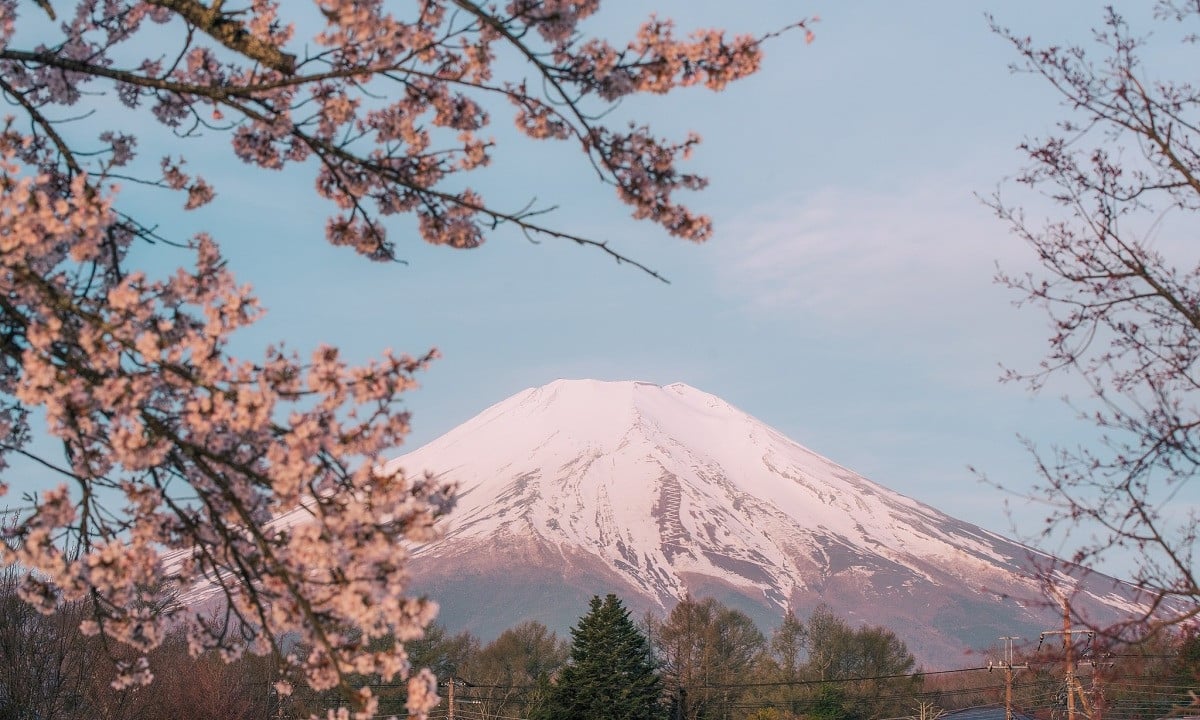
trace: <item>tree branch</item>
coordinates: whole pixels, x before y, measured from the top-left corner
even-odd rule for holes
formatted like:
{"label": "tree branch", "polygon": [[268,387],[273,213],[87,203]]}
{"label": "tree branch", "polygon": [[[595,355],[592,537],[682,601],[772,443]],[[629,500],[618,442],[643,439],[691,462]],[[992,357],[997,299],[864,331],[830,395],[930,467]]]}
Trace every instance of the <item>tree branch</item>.
{"label": "tree branch", "polygon": [[228,48],[267,67],[287,75],[295,74],[296,57],[251,34],[241,22],[230,19],[229,15],[220,11],[221,2],[216,2],[210,7],[195,0],[148,0],[148,4],[168,9],[178,14],[198,29],[207,34]]}

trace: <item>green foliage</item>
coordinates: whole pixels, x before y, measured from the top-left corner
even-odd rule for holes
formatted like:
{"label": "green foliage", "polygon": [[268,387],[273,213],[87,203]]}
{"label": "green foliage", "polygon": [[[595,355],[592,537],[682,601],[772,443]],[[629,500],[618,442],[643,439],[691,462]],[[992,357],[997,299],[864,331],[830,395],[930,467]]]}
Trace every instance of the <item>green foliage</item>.
{"label": "green foliage", "polygon": [[603,600],[597,596],[592,597],[589,611],[571,631],[573,640],[569,660],[549,689],[548,698],[531,716],[537,720],[654,720],[666,717],[662,700],[662,684],[646,638],[631,620],[628,611],[614,594],[609,594]]}
{"label": "green foliage", "polygon": [[810,616],[807,629],[808,657],[807,671],[816,678],[824,680],[904,674],[910,673],[916,665],[914,658],[905,645],[891,630],[877,626],[868,626],[856,629],[851,627],[826,605],[820,605]]}
{"label": "green foliage", "polygon": [[1190,686],[1194,688],[1200,685],[1200,633],[1192,627],[1184,632],[1179,641],[1177,656],[1177,661],[1175,665],[1175,678],[1181,686]]}
{"label": "green foliage", "polygon": [[914,672],[916,661],[903,642],[890,630],[879,626],[851,627],[827,606],[821,604],[811,615],[807,625],[807,635],[809,658],[805,671],[809,679],[853,681],[840,683],[838,687],[844,694],[845,717],[878,717],[894,713],[890,712],[913,697],[921,689],[922,677]]}
{"label": "green foliage", "polygon": [[808,716],[815,720],[855,720],[860,717],[843,686],[832,684],[822,684],[819,688]]}
{"label": "green foliage", "polygon": [[467,665],[470,677],[477,683],[485,683],[511,685],[530,685],[540,677],[550,675],[563,665],[569,656],[570,647],[542,623],[535,621],[525,621],[505,631],[476,655]]}
{"label": "green foliage", "polygon": [[812,696],[811,688],[801,684],[804,680],[804,661],[807,653],[808,639],[808,628],[789,610],[785,614],[781,624],[772,634],[765,653],[760,657],[756,673],[763,682],[774,684],[761,686],[753,691],[755,701],[768,705],[772,713],[753,720],[769,720],[798,717],[810,707]]}
{"label": "green foliage", "polygon": [[527,621],[507,630],[468,661],[460,674],[476,686],[469,689],[472,699],[478,701],[481,711],[487,716],[527,717],[533,709],[546,701],[549,684],[549,678],[565,664],[571,648],[541,622]]}
{"label": "green foliage", "polygon": [[765,647],[765,640],[749,617],[711,598],[696,601],[688,596],[674,608],[665,622],[652,624],[651,631],[655,646],[663,663],[664,679],[672,699],[676,718],[687,720],[728,717],[732,706],[744,695],[744,684],[749,678]]}
{"label": "green foliage", "polygon": [[[452,634],[440,623],[434,621],[425,627],[421,638],[405,641],[403,645],[413,671],[428,667],[442,683],[456,675],[479,653],[479,641],[467,631]],[[355,674],[347,677],[347,686],[352,690],[368,687],[378,699],[377,715],[381,717],[407,716],[407,684],[402,680],[383,682],[380,676]],[[290,701],[298,717],[313,714],[323,716],[327,710],[349,706],[350,699],[341,687],[318,692],[297,684]],[[370,650],[386,650],[396,646],[395,636],[389,635],[370,641]],[[299,647],[297,653],[309,653],[308,647]]]}
{"label": "green foliage", "polygon": [[755,669],[758,684],[747,698],[747,704],[775,709],[780,718],[817,718],[833,720],[863,720],[907,714],[897,709],[911,707],[922,687],[922,677],[914,672],[915,660],[902,641],[891,630],[872,626],[853,628],[827,606],[821,604],[804,623],[789,612],[772,635]]}
{"label": "green foliage", "polygon": [[[615,597],[593,598],[590,613],[579,621],[570,646],[538,622],[526,622],[509,629],[481,649],[474,637],[433,624],[424,638],[407,644],[415,667],[432,666],[443,680],[454,674],[464,681],[456,686],[457,717],[654,720],[693,718],[732,720],[868,720],[935,715],[937,710],[1002,703],[996,676],[973,671],[935,675],[925,685],[904,645],[888,630],[877,627],[853,628],[826,606],[817,609],[805,622],[788,614],[766,642],[742,615],[713,600],[686,600],[665,621],[649,623],[655,647],[662,653],[662,681],[647,641]],[[320,716],[347,703],[336,691],[316,692],[299,686],[293,696],[281,696],[272,689],[279,672],[279,657],[246,655],[228,665],[213,652],[190,658],[184,636],[173,632],[150,656],[158,679],[150,687],[115,690],[109,685],[115,659],[97,638],[84,637],[77,628],[85,608],[68,604],[52,616],[42,616],[17,598],[15,568],[0,570],[0,718],[78,720],[94,718],[206,720]],[[1200,634],[1163,631],[1117,647],[1081,641],[1073,653],[1086,690],[1103,689],[1103,716],[1111,719],[1148,720],[1197,714],[1200,691]],[[1051,717],[1063,685],[1063,653],[1052,644],[1033,654],[1017,650],[1014,690],[1014,706],[1038,717]],[[355,682],[372,686],[380,699],[378,716],[405,715],[403,682],[380,683],[378,677],[361,676]],[[677,674],[683,662],[693,662],[692,680],[681,682]]]}
{"label": "green foliage", "polygon": [[440,679],[448,678],[457,674],[479,650],[479,641],[467,631],[452,635],[441,623],[434,621],[425,628],[423,635],[420,639],[405,641],[404,646],[413,669],[428,668]]}
{"label": "green foliage", "polygon": [[771,657],[775,662],[780,671],[781,679],[788,680],[798,679],[798,673],[808,640],[807,629],[802,621],[796,618],[795,614],[789,609],[785,614],[781,625],[773,632],[769,645]]}

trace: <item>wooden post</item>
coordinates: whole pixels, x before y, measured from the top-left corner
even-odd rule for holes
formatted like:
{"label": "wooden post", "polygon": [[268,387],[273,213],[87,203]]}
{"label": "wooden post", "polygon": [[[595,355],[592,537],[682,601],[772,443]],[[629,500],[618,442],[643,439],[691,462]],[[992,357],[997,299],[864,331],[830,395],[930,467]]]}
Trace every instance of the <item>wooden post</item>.
{"label": "wooden post", "polygon": [[1067,720],[1076,720],[1076,695],[1081,703],[1085,715],[1092,720],[1096,720],[1093,709],[1075,673],[1074,645],[1073,640],[1075,634],[1085,634],[1092,638],[1094,633],[1089,630],[1075,630],[1071,629],[1070,606],[1069,599],[1064,593],[1054,592],[1055,596],[1061,601],[1063,609],[1063,623],[1062,630],[1056,631],[1046,631],[1042,633],[1042,640],[1051,635],[1062,635],[1065,667],[1065,678],[1067,713]]}
{"label": "wooden post", "polygon": [[1067,690],[1067,720],[1075,720],[1075,687],[1074,664],[1072,635],[1069,606],[1069,602],[1064,598],[1063,603],[1063,642],[1065,662],[1066,663],[1065,678]]}

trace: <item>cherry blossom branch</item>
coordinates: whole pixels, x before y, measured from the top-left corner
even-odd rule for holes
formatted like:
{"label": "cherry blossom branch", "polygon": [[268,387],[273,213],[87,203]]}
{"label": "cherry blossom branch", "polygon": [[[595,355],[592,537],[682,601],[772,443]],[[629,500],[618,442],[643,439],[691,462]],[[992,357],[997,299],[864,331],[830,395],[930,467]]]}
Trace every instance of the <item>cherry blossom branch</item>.
{"label": "cherry blossom branch", "polygon": [[75,158],[72,150],[55,128],[53,123],[48,120],[34,104],[30,103],[25,95],[14,88],[0,75],[0,91],[12,98],[21,106],[35,124],[51,139],[58,151],[59,155],[67,165],[72,175],[80,175],[83,171]]}
{"label": "cherry blossom branch", "polygon": [[296,66],[296,56],[285,52],[249,32],[243,23],[232,19],[229,14],[221,11],[222,0],[214,0],[213,4],[207,7],[196,0],[144,0],[149,4],[176,12],[188,22],[229,49],[263,65],[286,75],[294,73]]}
{"label": "cherry blossom branch", "polygon": [[[1038,455],[1039,497],[1049,502],[1047,530],[1087,528],[1088,535],[1073,559],[1092,563],[1121,548],[1135,548],[1141,561],[1134,579],[1152,595],[1147,613],[1134,624],[1155,626],[1195,618],[1200,589],[1193,567],[1198,538],[1195,512],[1177,512],[1178,501],[1200,471],[1200,419],[1196,395],[1200,385],[1200,267],[1191,255],[1153,237],[1166,217],[1200,212],[1200,98],[1189,79],[1173,80],[1147,69],[1141,57],[1149,38],[1135,35],[1126,20],[1110,7],[1094,35],[1095,47],[1041,46],[994,23],[992,28],[1011,43],[1022,60],[1018,70],[1036,74],[1061,94],[1071,112],[1054,135],[1023,144],[1031,164],[1018,181],[1043,192],[1061,208],[1058,218],[1033,228],[1020,211],[995,198],[992,207],[1034,251],[1042,268],[1022,276],[1000,275],[997,279],[1049,314],[1053,330],[1046,357],[1033,372],[1009,372],[1006,379],[1025,381],[1035,390],[1063,371],[1083,380],[1091,403],[1079,415],[1095,425],[1099,436],[1096,446],[1053,450],[1049,458]],[[1193,25],[1200,17],[1195,12],[1161,13],[1158,20]],[[1096,51],[1105,54],[1101,63],[1092,61]]]}
{"label": "cherry blossom branch", "polygon": [[[422,240],[467,249],[505,223],[532,239],[553,238],[592,248],[661,280],[661,275],[611,245],[544,222],[545,207],[499,210],[454,179],[491,162],[496,140],[483,136],[492,119],[481,98],[510,99],[518,131],[533,139],[568,139],[637,219],[650,219],[681,239],[704,240],[711,222],[674,198],[707,182],[679,169],[699,138],[670,143],[643,125],[607,128],[606,112],[623,97],[703,84],[715,90],[757,69],[763,39],[706,31],[678,40],[669,21],[653,20],[623,46],[581,35],[578,23],[598,9],[598,0],[516,0],[503,11],[457,0],[422,0],[402,20],[377,1],[316,0],[323,19],[299,56],[281,2],[245,0],[233,11],[220,0],[81,0],[29,48],[16,47],[15,0],[1,0],[0,47],[0,91],[18,116],[0,128],[0,437],[0,457],[24,456],[56,466],[70,483],[36,494],[0,552],[0,562],[30,567],[19,592],[43,612],[85,598],[96,611],[83,629],[114,650],[127,646],[114,682],[118,689],[152,679],[145,654],[162,640],[168,618],[185,621],[191,651],[275,653],[285,679],[321,690],[339,688],[362,718],[373,714],[374,698],[352,684],[354,676],[408,677],[408,709],[418,718],[437,702],[435,679],[408,666],[402,641],[419,635],[436,611],[432,601],[405,596],[406,544],[434,539],[438,519],[452,507],[453,487],[388,470],[382,460],[410,431],[400,400],[433,356],[385,356],[361,367],[348,366],[333,348],[318,348],[307,360],[273,347],[254,363],[230,356],[231,336],[262,316],[250,289],[238,286],[215,241],[203,233],[180,245],[195,257],[189,266],[155,277],[141,267],[135,241],[160,242],[159,222],[116,210],[116,179],[183,194],[185,211],[213,201],[215,190],[174,152],[159,161],[138,158],[135,136],[118,128],[99,131],[100,149],[86,146],[75,118],[147,113],[183,141],[200,134],[226,135],[237,158],[257,168],[316,167],[317,194],[333,203],[325,238],[375,259],[396,259],[386,222],[394,215],[414,215]],[[170,597],[208,584],[224,607],[210,622]],[[530,90],[522,77],[494,78],[496,47],[513,48],[541,87]],[[62,445],[66,461],[54,464],[29,443],[35,423]],[[287,635],[311,651],[305,658],[283,653],[278,639]],[[164,44],[153,27],[175,19],[185,26]],[[278,526],[272,519],[291,511],[306,513],[305,522]]]}

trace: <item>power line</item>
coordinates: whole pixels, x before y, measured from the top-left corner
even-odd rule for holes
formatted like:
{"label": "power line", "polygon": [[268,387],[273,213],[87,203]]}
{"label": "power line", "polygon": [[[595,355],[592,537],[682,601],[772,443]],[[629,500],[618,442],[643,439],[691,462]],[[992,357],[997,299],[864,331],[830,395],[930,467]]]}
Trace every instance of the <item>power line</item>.
{"label": "power line", "polygon": [[[879,681],[885,680],[925,678],[926,677],[989,670],[988,665],[937,671],[919,671],[908,673],[853,677],[818,679],[803,679],[751,682],[691,684],[679,686],[689,690],[754,688],[759,687],[808,686],[830,684]],[[530,691],[538,689],[538,685],[511,685],[478,683],[466,680],[458,677],[459,687],[469,690],[484,689]],[[406,687],[406,683],[398,682],[370,683],[371,688],[395,688]],[[472,699],[489,699],[472,696],[463,696]]]}
{"label": "power line", "polygon": [[881,675],[861,677],[818,679],[790,680],[734,683],[714,683],[690,685],[681,685],[686,689],[725,689],[790,686],[806,686],[845,683],[878,681],[883,680],[924,678],[929,676],[989,670],[986,666],[950,670]]}

